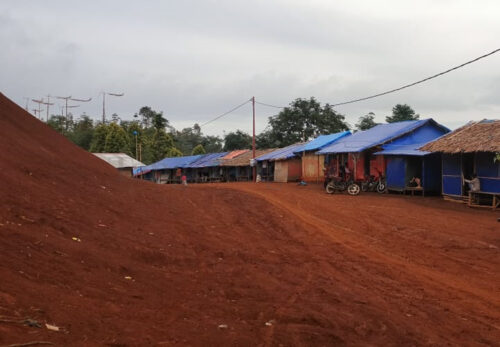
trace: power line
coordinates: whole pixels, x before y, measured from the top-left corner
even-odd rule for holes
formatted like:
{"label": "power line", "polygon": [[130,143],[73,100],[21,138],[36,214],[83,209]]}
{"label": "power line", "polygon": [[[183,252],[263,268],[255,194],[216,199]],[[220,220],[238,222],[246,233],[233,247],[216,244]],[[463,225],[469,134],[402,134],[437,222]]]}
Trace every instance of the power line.
{"label": "power line", "polygon": [[396,92],[406,88],[408,88],[427,81],[438,77],[458,69],[482,59],[494,54],[500,51],[500,47],[491,52],[459,65],[442,72],[412,83],[388,91],[365,97],[347,101],[333,104],[330,106],[338,106],[342,105],[349,104],[374,98]]}
{"label": "power line", "polygon": [[[470,64],[487,57],[496,53],[500,51],[500,47],[491,52],[459,65],[439,73],[409,84],[404,85],[404,86],[387,91],[366,97],[360,98],[338,103],[331,104],[332,107],[348,104],[354,103],[374,98],[396,92],[416,85],[438,77],[458,69]],[[288,106],[278,106],[261,102],[257,102],[255,103],[265,106],[282,109]]]}
{"label": "power line", "polygon": [[248,100],[226,112],[200,125],[200,128],[209,124],[231,113],[240,108],[252,100],[250,99],[248,99]]}
{"label": "power line", "polygon": [[276,108],[281,109],[289,106],[278,106],[274,105],[261,102],[255,101],[255,103],[260,105]]}

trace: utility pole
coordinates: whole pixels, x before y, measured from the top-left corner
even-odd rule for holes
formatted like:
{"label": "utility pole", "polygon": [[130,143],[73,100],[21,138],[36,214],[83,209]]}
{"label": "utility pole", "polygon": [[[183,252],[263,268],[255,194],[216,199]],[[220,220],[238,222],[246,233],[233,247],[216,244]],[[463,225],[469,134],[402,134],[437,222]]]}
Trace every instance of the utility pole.
{"label": "utility pole", "polygon": [[48,122],[49,116],[49,111],[50,105],[54,105],[54,103],[50,103],[50,97],[52,96],[48,95],[47,96],[48,99],[46,103],[44,103],[46,106],[46,122]]}
{"label": "utility pole", "polygon": [[28,113],[29,111],[29,100],[32,99],[28,97],[24,97],[22,98],[26,100],[26,104],[25,109]]}
{"label": "utility pole", "polygon": [[67,109],[70,108],[76,108],[80,106],[81,105],[72,105],[68,106],[67,104],[66,109],[66,115],[65,120],[66,118],[65,126],[65,130],[69,129],[68,128],[69,120],[67,113]]}
{"label": "utility pole", "polygon": [[106,117],[105,114],[105,98],[106,94],[112,96],[120,97],[124,95],[124,93],[113,93],[105,92],[106,91],[102,92],[103,98],[103,108],[102,121],[104,125]]}
{"label": "utility pole", "polygon": [[35,119],[38,111],[39,113],[38,109],[34,108],[36,109],[32,109],[33,112],[35,116]]}
{"label": "utility pole", "polygon": [[253,181],[256,182],[256,173],[257,169],[255,161],[256,153],[256,148],[255,129],[255,98],[253,95],[252,100],[253,120],[253,128],[252,147],[252,153],[253,151],[252,158],[254,163],[253,168]]}
{"label": "utility pole", "polygon": [[66,125],[68,121],[67,111],[68,107],[68,100],[72,97],[70,96],[65,97],[57,96],[56,97],[56,98],[65,100],[65,113],[64,117],[66,118]]}
{"label": "utility pole", "polygon": [[37,112],[38,112],[38,116],[40,120],[41,118],[41,104],[44,103],[43,97],[41,100],[32,99],[32,101],[38,104],[38,110],[34,110],[35,114],[35,117]]}

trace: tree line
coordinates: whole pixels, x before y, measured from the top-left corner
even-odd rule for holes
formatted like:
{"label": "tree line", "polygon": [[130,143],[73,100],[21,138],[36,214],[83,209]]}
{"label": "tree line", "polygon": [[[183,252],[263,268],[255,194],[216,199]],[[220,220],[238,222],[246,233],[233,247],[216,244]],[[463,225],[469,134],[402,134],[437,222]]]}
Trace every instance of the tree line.
{"label": "tree line", "polygon": [[[113,114],[111,120],[105,123],[93,120],[85,114],[74,120],[72,116],[52,115],[47,124],[82,148],[92,152],[125,153],[147,164],[153,163],[166,157],[173,157],[252,148],[252,138],[248,133],[238,130],[219,136],[204,135],[199,125],[195,124],[191,127],[180,130],[175,129],[161,111],[156,111],[145,105],[134,115],[132,120],[122,120],[118,115]],[[268,118],[268,124],[265,130],[256,136],[256,145],[258,149],[283,147],[302,141],[306,141],[321,135],[345,131],[351,128],[345,120],[345,116],[335,111],[330,104],[321,105],[315,98],[296,99],[276,115]],[[410,106],[398,104],[392,110],[392,115],[385,118],[388,123],[406,120],[415,120],[420,118]],[[371,112],[359,118],[354,130],[366,130],[376,125],[375,115]]]}

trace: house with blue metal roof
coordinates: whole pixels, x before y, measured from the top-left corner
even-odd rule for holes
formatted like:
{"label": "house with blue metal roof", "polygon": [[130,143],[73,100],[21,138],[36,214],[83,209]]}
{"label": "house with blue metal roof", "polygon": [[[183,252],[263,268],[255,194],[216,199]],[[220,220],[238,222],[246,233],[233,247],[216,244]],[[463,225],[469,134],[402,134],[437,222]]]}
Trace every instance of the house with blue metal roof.
{"label": "house with blue metal roof", "polygon": [[288,182],[300,180],[302,174],[301,169],[301,162],[300,157],[295,154],[296,151],[304,145],[304,143],[297,143],[265,154],[257,158],[256,157],[257,165],[257,173],[262,181]]}
{"label": "house with blue metal roof", "polygon": [[301,167],[302,175],[302,180],[309,182],[319,182],[324,180],[325,156],[324,154],[318,154],[317,151],[336,142],[341,139],[351,135],[351,131],[345,131],[343,132],[335,133],[333,134],[321,135],[314,139],[306,143],[302,146],[295,150],[295,154],[301,158],[302,169]]}
{"label": "house with blue metal roof", "polygon": [[437,138],[450,131],[447,128],[439,124],[432,119],[407,121],[385,124],[380,124],[368,130],[355,133],[321,149],[318,153],[327,155],[328,169],[333,175],[339,175],[342,166],[346,167],[356,181],[361,181],[370,175],[377,177],[386,174],[390,189],[404,190],[413,176],[419,176],[421,182],[427,184],[430,190],[436,190],[436,173],[440,168],[438,164],[439,160],[432,156],[427,157],[429,161],[426,166],[430,171],[421,171],[424,164],[423,157],[428,154],[415,152],[421,145]]}
{"label": "house with blue metal roof", "polygon": [[159,161],[149,165],[138,168],[134,173],[134,176],[143,176],[144,179],[150,180],[160,184],[169,183],[181,183],[181,174],[185,173],[187,167],[193,162],[201,158],[203,155],[192,155],[194,156],[173,157],[165,158]]}

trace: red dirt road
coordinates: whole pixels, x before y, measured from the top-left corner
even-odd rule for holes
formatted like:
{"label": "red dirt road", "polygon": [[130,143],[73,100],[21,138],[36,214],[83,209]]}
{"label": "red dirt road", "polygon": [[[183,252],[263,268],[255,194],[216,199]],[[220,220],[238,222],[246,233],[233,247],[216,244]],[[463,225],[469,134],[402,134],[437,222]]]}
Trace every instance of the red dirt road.
{"label": "red dirt road", "polygon": [[[161,186],[123,178],[105,163],[73,145],[0,95],[0,346],[44,340],[61,346],[234,345],[472,345],[497,345],[500,337],[500,227],[491,211],[472,210],[434,198],[407,197],[366,194],[356,197],[324,194],[320,187],[279,184],[238,184]],[[28,327],[22,323],[27,317],[40,323],[42,328]],[[62,328],[57,332],[46,329],[45,322]]]}

